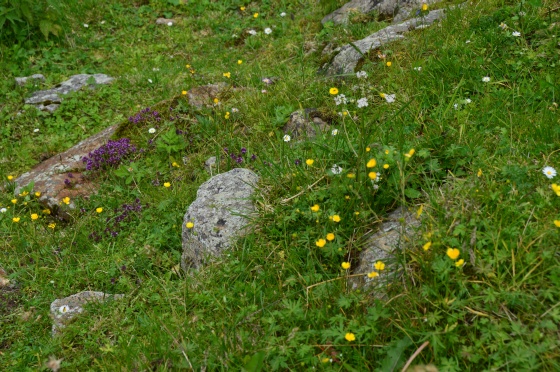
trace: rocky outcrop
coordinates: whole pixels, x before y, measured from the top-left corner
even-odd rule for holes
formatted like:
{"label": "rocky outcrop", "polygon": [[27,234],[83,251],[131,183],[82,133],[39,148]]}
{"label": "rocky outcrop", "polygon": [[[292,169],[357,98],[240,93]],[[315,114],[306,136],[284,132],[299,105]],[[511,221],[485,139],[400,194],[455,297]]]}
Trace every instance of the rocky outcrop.
{"label": "rocky outcrop", "polygon": [[190,105],[197,107],[210,106],[214,104],[214,98],[220,100],[223,93],[227,90],[228,86],[226,83],[221,82],[216,84],[209,84],[204,86],[200,86],[190,89],[187,93],[188,101]]}
{"label": "rocky outcrop", "polygon": [[40,74],[36,74],[26,77],[17,77],[16,76],[15,81],[18,86],[22,86],[26,85],[28,81],[35,80],[45,81],[45,79],[44,75]]}
{"label": "rocky outcrop", "polygon": [[[359,263],[353,273],[364,275],[351,277],[349,280],[350,287],[354,289],[366,286],[378,289],[380,297],[383,291],[382,289],[395,274],[397,268],[395,262],[394,255],[399,249],[403,249],[413,241],[416,234],[416,229],[420,226],[420,222],[414,214],[402,208],[398,208],[387,216],[386,220],[381,224],[376,232],[366,238],[366,242],[359,258]],[[383,262],[385,266],[383,270],[376,269],[375,264],[379,261]],[[380,276],[372,277],[367,277],[370,272],[376,272]]]}
{"label": "rocky outcrop", "polygon": [[55,336],[59,334],[77,315],[84,312],[84,307],[87,303],[95,301],[98,302],[103,302],[107,300],[115,300],[123,298],[123,294],[110,295],[102,292],[90,291],[85,291],[60,299],[56,299],[51,303],[50,308],[51,317],[53,318],[52,335]]}
{"label": "rocky outcrop", "polygon": [[200,186],[196,199],[189,207],[184,217],[182,229],[182,241],[183,251],[181,265],[185,271],[190,267],[199,268],[209,257],[218,256],[233,243],[235,238],[245,233],[248,222],[247,216],[255,210],[251,199],[259,178],[255,173],[247,169],[237,168],[215,176]]}
{"label": "rocky outcrop", "polygon": [[34,92],[31,97],[25,100],[26,104],[34,105],[36,107],[40,110],[54,112],[59,106],[62,101],[62,96],[74,91],[80,90],[84,86],[89,85],[87,81],[91,78],[95,79],[95,84],[107,84],[114,80],[114,79],[104,74],[96,74],[92,75],[84,74],[78,74],[80,75],[75,75],[51,89]]}
{"label": "rocky outcrop", "polygon": [[290,118],[283,128],[284,133],[290,135],[291,138],[305,137],[312,138],[316,136],[318,131],[323,132],[328,131],[330,127],[323,119],[320,114],[316,109],[309,108],[301,110],[298,110],[290,114]]}
{"label": "rocky outcrop", "polygon": [[337,49],[338,53],[332,60],[331,63],[323,67],[327,75],[352,74],[358,63],[363,57],[368,52],[396,40],[403,39],[405,33],[417,29],[423,28],[444,17],[444,9],[431,11],[423,17],[419,17],[394,25],[389,26],[363,39],[357,41],[351,44],[347,44]]}

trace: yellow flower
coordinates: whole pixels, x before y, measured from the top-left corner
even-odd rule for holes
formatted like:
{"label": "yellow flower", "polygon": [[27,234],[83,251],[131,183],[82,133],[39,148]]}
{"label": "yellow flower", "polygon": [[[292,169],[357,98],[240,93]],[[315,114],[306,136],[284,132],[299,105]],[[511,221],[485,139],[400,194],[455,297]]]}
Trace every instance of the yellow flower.
{"label": "yellow flower", "polygon": [[389,168],[389,164],[384,164],[383,167],[384,169],[388,169]]}
{"label": "yellow flower", "polygon": [[231,77],[231,73],[230,72],[226,72],[222,74],[224,75],[222,76],[229,78]]}
{"label": "yellow flower", "polygon": [[187,91],[183,90],[182,93],[182,95],[187,95]]}
{"label": "yellow flower", "polygon": [[320,239],[318,240],[317,240],[315,244],[317,244],[315,245],[321,248],[325,246],[326,242],[326,240],[324,239]]}
{"label": "yellow flower", "polygon": [[240,59],[240,60],[237,61],[237,64],[240,65],[244,62]]}
{"label": "yellow flower", "polygon": [[560,227],[560,220],[554,220],[554,224],[556,227]]}
{"label": "yellow flower", "polygon": [[[551,187],[555,193],[559,196],[560,196],[560,186],[559,186],[556,184],[552,184]],[[12,201],[13,203],[13,200]]]}
{"label": "yellow flower", "polygon": [[456,267],[460,267],[464,265],[465,261],[464,263],[464,259],[461,259],[457,261],[456,260],[455,265]]}
{"label": "yellow flower", "polygon": [[44,209],[42,212],[45,214],[50,215],[51,213],[50,209]]}
{"label": "yellow flower", "polygon": [[213,100],[214,104],[218,104],[219,103],[219,99],[218,98],[214,98]]}
{"label": "yellow flower", "polygon": [[387,67],[391,67],[392,63],[393,62],[390,61],[386,62]]}
{"label": "yellow flower", "polygon": [[428,4],[424,3],[422,6],[422,11],[427,11],[428,9]]}
{"label": "yellow flower", "polygon": [[172,185],[168,182],[165,182],[164,185],[164,187],[168,188]]}
{"label": "yellow flower", "polygon": [[430,242],[425,243],[422,248],[423,248],[424,252],[425,251],[429,250],[432,244],[431,240]]}
{"label": "yellow flower", "polygon": [[385,263],[382,262],[382,261],[378,261],[374,264],[374,268],[379,271],[381,271],[385,269]]}
{"label": "yellow flower", "polygon": [[387,155],[388,155],[390,151],[387,149],[385,151],[386,156]]}
{"label": "yellow flower", "polygon": [[96,207],[96,212],[98,213],[102,213],[103,212],[103,208],[102,207],[98,207],[97,209]]}
{"label": "yellow flower", "polygon": [[14,204],[18,203],[17,202],[17,199],[13,199],[10,201]]}
{"label": "yellow flower", "polygon": [[356,177],[357,176],[353,173],[349,173],[348,172],[347,177],[352,179]]}
{"label": "yellow flower", "polygon": [[320,206],[317,204],[316,204],[312,206],[311,209],[314,212],[318,212],[320,210]]}
{"label": "yellow flower", "polygon": [[8,175],[7,178],[9,181],[13,180],[14,176],[10,175]]}
{"label": "yellow flower", "polygon": [[191,65],[190,64],[186,64],[186,68],[189,69],[191,68]]}
{"label": "yellow flower", "polygon": [[448,248],[446,253],[448,257],[452,259],[452,260],[456,260],[459,256],[460,255],[460,251],[456,248]]}
{"label": "yellow flower", "polygon": [[478,177],[481,177],[483,173],[482,171],[483,170],[479,168],[477,174]]}
{"label": "yellow flower", "polygon": [[339,91],[336,87],[333,87],[329,89],[329,93],[332,95],[336,95],[340,92]]}
{"label": "yellow flower", "polygon": [[62,202],[67,205],[71,204],[70,203],[70,198],[68,197],[66,197],[62,199]]}
{"label": "yellow flower", "polygon": [[172,162],[172,167],[179,167],[179,164],[176,162]]}
{"label": "yellow flower", "polygon": [[350,200],[351,197],[349,195],[345,195],[345,199],[348,200]]}
{"label": "yellow flower", "polygon": [[41,196],[41,192],[35,192],[35,194],[33,194],[37,197],[40,197]]}
{"label": "yellow flower", "polygon": [[412,149],[407,153],[406,152],[405,157],[410,158],[414,155],[415,151],[416,150]]}
{"label": "yellow flower", "polygon": [[350,268],[351,264],[348,262],[342,262],[341,266],[344,270],[348,270]]}
{"label": "yellow flower", "polygon": [[50,223],[48,226],[48,228],[54,229],[56,225],[56,223]]}
{"label": "yellow flower", "polygon": [[341,220],[340,216],[338,215],[333,215],[332,218],[333,221],[336,222],[340,222]]}
{"label": "yellow flower", "polygon": [[31,219],[33,220],[37,220],[39,218],[38,214],[34,213],[32,214],[31,215]]}
{"label": "yellow flower", "polygon": [[314,162],[314,160],[312,159],[308,159],[307,158],[306,163],[308,166],[312,166]]}
{"label": "yellow flower", "polygon": [[370,147],[366,147],[365,151],[368,152],[372,151],[371,150],[371,148]]}
{"label": "yellow flower", "polygon": [[27,191],[24,191],[18,195],[21,196],[23,197],[29,194],[29,192]]}
{"label": "yellow flower", "polygon": [[375,271],[373,271],[367,274],[368,278],[374,278],[379,276],[379,273]]}
{"label": "yellow flower", "polygon": [[240,9],[241,11],[245,11],[246,7],[245,9],[245,6],[241,6]]}
{"label": "yellow flower", "polygon": [[254,18],[258,18],[259,14],[260,13],[254,13],[253,16]]}
{"label": "yellow flower", "polygon": [[376,164],[377,164],[375,159],[371,159],[367,162],[366,166],[367,168],[371,168],[376,166]]}
{"label": "yellow flower", "polygon": [[333,233],[328,233],[326,237],[327,240],[329,241],[333,241],[335,238],[335,234]]}
{"label": "yellow flower", "polygon": [[194,223],[189,221],[189,223],[188,221],[185,225],[188,229],[192,229],[194,227]]}
{"label": "yellow flower", "polygon": [[230,112],[226,112],[226,114],[224,116],[225,119],[229,119],[230,117]]}
{"label": "yellow flower", "polygon": [[368,176],[371,180],[375,180],[377,177],[377,173],[375,172],[370,172],[369,174],[368,172]]}
{"label": "yellow flower", "polygon": [[352,333],[346,333],[345,338],[348,342],[356,341],[355,340],[356,338],[354,334]]}
{"label": "yellow flower", "polygon": [[358,211],[354,212],[355,215],[357,216],[361,213]]}
{"label": "yellow flower", "polygon": [[12,219],[14,223],[18,223],[20,221],[20,217],[15,217]]}
{"label": "yellow flower", "polygon": [[421,217],[420,216],[423,212],[423,205],[421,205],[419,209],[417,211],[417,217]]}

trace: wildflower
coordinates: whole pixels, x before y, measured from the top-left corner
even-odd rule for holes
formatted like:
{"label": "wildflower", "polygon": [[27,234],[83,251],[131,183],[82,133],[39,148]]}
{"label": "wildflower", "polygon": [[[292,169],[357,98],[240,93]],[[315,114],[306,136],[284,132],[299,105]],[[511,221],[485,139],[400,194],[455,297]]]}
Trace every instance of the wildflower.
{"label": "wildflower", "polygon": [[241,11],[245,11],[246,7],[245,9],[245,6],[241,6],[240,9]]}
{"label": "wildflower", "polygon": [[27,191],[24,191],[18,195],[24,197],[28,195],[30,193]]}
{"label": "wildflower", "polygon": [[367,168],[372,168],[376,166],[376,164],[377,164],[375,159],[370,159],[366,165]]}
{"label": "wildflower", "polygon": [[267,90],[263,89],[262,88],[261,93],[266,94],[267,92]]}
{"label": "wildflower", "polygon": [[239,112],[239,109],[235,108],[234,106],[231,110],[232,113],[235,113]]}
{"label": "wildflower", "polygon": [[189,221],[189,223],[188,221],[185,225],[188,229],[192,229],[194,227],[194,223]]}
{"label": "wildflower", "polygon": [[463,266],[465,262],[464,259],[459,259],[459,260],[455,262],[455,266],[458,267],[459,267]]}
{"label": "wildflower", "polygon": [[285,17],[286,15],[285,11],[284,13],[283,11],[281,14],[280,12],[280,17]]}
{"label": "wildflower", "polygon": [[550,179],[554,178],[557,174],[557,171],[552,167],[548,166],[544,168],[543,167],[542,173],[549,179]]}
{"label": "wildflower", "polygon": [[168,188],[172,185],[168,182],[165,182],[164,185],[164,187]]}
{"label": "wildflower", "polygon": [[14,204],[18,203],[17,202],[17,199],[13,199],[10,201]]}
{"label": "wildflower", "polygon": [[56,357],[52,356],[50,356],[48,362],[46,362],[45,367],[49,369],[54,372],[58,372],[60,369],[61,363],[63,359],[56,359]]}
{"label": "wildflower", "polygon": [[308,159],[307,158],[306,163],[308,166],[312,166],[314,162],[314,160],[312,159]]}
{"label": "wildflower", "polygon": [[230,117],[230,112],[226,112],[224,116],[225,119],[229,119]]}
{"label": "wildflower", "polygon": [[338,129],[334,129],[331,131],[331,135],[334,136],[338,135],[339,132]]}
{"label": "wildflower", "polygon": [[218,98],[214,98],[213,101],[214,104],[219,104],[219,99]]}
{"label": "wildflower", "polygon": [[372,151],[371,150],[371,148],[370,147],[366,147],[365,151],[368,152]]}
{"label": "wildflower", "polygon": [[85,28],[88,28],[90,26],[87,24],[83,24],[84,29]]}
{"label": "wildflower", "polygon": [[151,128],[147,131],[151,134],[152,134],[156,132],[156,129],[155,128]]}
{"label": "wildflower", "polygon": [[331,172],[336,175],[340,174],[341,173],[343,169],[339,166],[336,164],[334,164],[331,168]]}
{"label": "wildflower", "polygon": [[446,253],[448,257],[452,259],[452,260],[456,260],[459,256],[460,255],[460,251],[456,248],[448,248]]}
{"label": "wildflower", "polygon": [[388,169],[390,167],[389,164],[384,164],[383,167],[384,169]]}
{"label": "wildflower", "polygon": [[477,177],[481,177],[483,173],[482,171],[483,170],[479,168],[477,173]]}
{"label": "wildflower", "polygon": [[374,265],[375,269],[379,271],[381,271],[385,269],[385,263],[384,263],[381,261],[377,261]]}
{"label": "wildflower", "polygon": [[51,213],[50,209],[45,209],[42,211],[43,213],[44,214],[50,215]]}
{"label": "wildflower", "polygon": [[356,341],[355,340],[356,338],[354,334],[352,333],[346,333],[345,338],[348,342]]}
{"label": "wildflower", "polygon": [[366,107],[368,106],[368,102],[366,97],[364,97],[359,99],[358,99],[357,103],[357,107],[360,108]]}
{"label": "wildflower", "polygon": [[283,136],[283,140],[284,142],[288,142],[292,139],[291,138],[290,136],[286,134],[286,135]]}
{"label": "wildflower", "polygon": [[355,216],[359,216],[360,212],[359,211],[355,211],[357,212],[354,212]]}
{"label": "wildflower", "polygon": [[500,23],[499,27],[503,30],[507,29],[508,28],[507,24],[506,24],[502,22],[503,23]]}
{"label": "wildflower", "polygon": [[386,61],[386,66],[389,67],[391,67],[392,63],[393,62],[389,61],[387,63]]}
{"label": "wildflower", "polygon": [[521,33],[517,31],[513,31],[515,32],[512,32],[512,36],[516,37],[520,37],[521,35]]}
{"label": "wildflower", "polygon": [[67,205],[71,204],[70,203],[70,198],[68,197],[66,197],[62,199],[62,202]]}
{"label": "wildflower", "polygon": [[375,271],[371,271],[371,272],[367,274],[367,277],[371,279],[372,278],[378,277],[379,275],[379,273]]}
{"label": "wildflower", "polygon": [[320,248],[324,247],[326,243],[326,240],[324,239],[321,239],[317,240],[315,244]]}
{"label": "wildflower", "polygon": [[226,72],[222,74],[224,75],[222,76],[229,78],[231,77],[231,73],[230,72]]}
{"label": "wildflower", "polygon": [[353,173],[348,173],[347,176],[349,178],[353,179],[357,176]]}
{"label": "wildflower", "polygon": [[487,76],[486,76],[482,78],[482,81],[485,82],[490,82],[491,78]]}
{"label": "wildflower", "polygon": [[20,221],[20,217],[15,217],[11,220],[15,223],[18,223]]}
{"label": "wildflower", "polygon": [[377,177],[377,173],[375,172],[370,172],[369,174],[368,172],[368,176],[371,180],[375,180]]}
{"label": "wildflower", "polygon": [[35,133],[39,132],[40,131],[39,128],[36,128],[32,131]]}
{"label": "wildflower", "polygon": [[431,240],[430,242],[425,243],[422,248],[423,248],[424,252],[425,251],[429,250],[432,244]]}
{"label": "wildflower", "polygon": [[341,266],[344,270],[348,270],[350,268],[351,264],[348,262],[342,262]]}
{"label": "wildflower", "polygon": [[153,83],[152,79],[148,79],[149,84],[150,83]]}
{"label": "wildflower", "polygon": [[345,104],[347,103],[347,99],[345,95],[343,94],[339,94],[341,95],[337,95],[334,99],[334,101],[337,106],[341,104]]}
{"label": "wildflower", "polygon": [[327,240],[329,241],[333,241],[335,238],[335,234],[333,233],[328,233],[326,237]]}
{"label": "wildflower", "polygon": [[172,26],[173,25],[173,21],[172,23],[171,21],[167,23],[168,26]]}
{"label": "wildflower", "polygon": [[453,106],[455,110],[458,110],[459,108],[459,104],[455,103]]}
{"label": "wildflower", "polygon": [[464,100],[465,104],[469,104],[472,103],[472,100],[468,98]]}
{"label": "wildflower", "polygon": [[56,226],[56,223],[52,222],[54,223],[50,223],[48,226],[48,228],[50,228],[54,230]]}
{"label": "wildflower", "polygon": [[6,213],[7,211],[7,209],[3,207],[3,208],[0,209],[0,213]]}
{"label": "wildflower", "polygon": [[552,184],[551,187],[554,192],[559,196],[560,196],[560,186],[559,186],[556,184]]}
{"label": "wildflower", "polygon": [[68,312],[70,310],[69,306],[65,305],[63,305],[59,307],[59,312],[63,314]]}
{"label": "wildflower", "polygon": [[341,219],[339,215],[333,215],[332,218],[333,221],[338,223],[339,221],[340,223]]}
{"label": "wildflower", "polygon": [[254,13],[253,16],[254,18],[258,18],[259,14],[260,13]]}
{"label": "wildflower", "polygon": [[[555,220],[553,221],[555,226],[558,227],[560,227],[560,220]],[[5,210],[5,208],[2,209]]]}
{"label": "wildflower", "polygon": [[320,210],[320,206],[317,204],[316,204],[311,207],[309,208],[314,212],[318,212]]}
{"label": "wildflower", "polygon": [[31,215],[31,219],[33,220],[37,220],[39,218],[38,214],[34,213],[32,214]]}
{"label": "wildflower", "polygon": [[339,91],[336,87],[333,87],[329,89],[329,93],[332,95],[336,95],[340,92]]}
{"label": "wildflower", "polygon": [[103,212],[103,208],[102,207],[98,207],[97,209],[96,207],[96,212],[98,213],[102,213]]}
{"label": "wildflower", "polygon": [[253,36],[257,34],[257,33],[256,31],[251,29],[251,30],[246,31],[251,35],[253,35]]}
{"label": "wildflower", "polygon": [[41,192],[37,192],[39,191],[35,192],[34,194],[36,197],[40,197],[41,196]]}
{"label": "wildflower", "polygon": [[360,71],[356,73],[357,78],[360,79],[364,79],[368,77],[368,76],[367,72],[363,71]]}
{"label": "wildflower", "polygon": [[264,33],[268,35],[272,33],[272,29],[270,28],[265,28]]}
{"label": "wildflower", "polygon": [[409,152],[405,154],[405,157],[410,158],[414,155],[415,151],[416,150],[412,149],[410,150],[409,151]]}
{"label": "wildflower", "polygon": [[240,65],[244,62],[240,59],[238,61],[237,59],[237,64]]}
{"label": "wildflower", "polygon": [[12,175],[8,175],[7,178],[9,181],[13,180],[14,177]]}
{"label": "wildflower", "polygon": [[424,3],[422,5],[422,11],[427,11],[428,9],[428,4]]}
{"label": "wildflower", "polygon": [[172,162],[172,167],[179,167],[179,164],[176,162]]}
{"label": "wildflower", "polygon": [[182,93],[182,95],[187,95],[187,91],[183,90]]}
{"label": "wildflower", "polygon": [[419,66],[417,67],[412,68],[416,71],[420,72],[422,69],[423,68]]}
{"label": "wildflower", "polygon": [[472,42],[470,40],[466,40],[465,43],[466,44],[468,44]]}

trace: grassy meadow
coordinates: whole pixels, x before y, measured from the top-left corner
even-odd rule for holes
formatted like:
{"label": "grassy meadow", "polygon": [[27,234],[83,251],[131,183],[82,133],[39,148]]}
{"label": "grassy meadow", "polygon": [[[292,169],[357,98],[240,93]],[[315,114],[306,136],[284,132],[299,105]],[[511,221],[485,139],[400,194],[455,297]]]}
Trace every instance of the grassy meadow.
{"label": "grassy meadow", "polygon": [[[317,72],[328,59],[320,53],[327,44],[342,45],[362,38],[390,24],[388,19],[377,22],[375,14],[352,16],[348,26],[322,25],[320,19],[346,2],[337,0],[265,0],[248,3],[240,0],[67,0],[59,2],[47,40],[39,26],[12,29],[8,20],[0,30],[0,176],[5,184],[0,194],[0,265],[18,290],[0,292],[0,371],[52,370],[53,361],[60,360],[60,370],[141,371],[202,370],[249,370],[400,371],[423,343],[430,342],[414,358],[410,371],[547,371],[560,370],[560,185],[556,171],[560,167],[560,8],[555,0],[472,0],[449,10],[445,19],[366,55],[354,75],[329,77]],[[251,233],[236,242],[232,249],[199,271],[180,272],[182,218],[201,184],[211,177],[203,163],[211,156],[219,157],[214,174],[242,166],[260,175]],[[39,204],[33,188],[15,194],[13,179],[50,157],[116,123],[123,123],[117,135],[137,147],[120,165],[89,171],[87,176],[99,183],[99,192],[86,199],[76,199],[68,221],[61,221]],[[407,207],[422,221],[414,240],[404,243],[395,258],[396,275],[390,277],[381,266],[372,269],[380,280],[390,281],[384,296],[371,289],[350,289],[345,278],[354,272],[366,235],[375,230],[385,215],[399,206]],[[115,78],[114,83],[69,94],[55,114],[45,114],[23,103],[35,90],[46,89],[78,73],[103,73]],[[86,290],[125,294],[125,300],[90,305],[59,337],[51,337],[50,302]],[[293,111],[308,108],[320,110],[330,128],[309,141],[286,137],[282,129]],[[189,107],[184,90],[221,81],[230,87],[209,107]],[[47,81],[16,87],[14,77],[43,73]],[[171,27],[154,23],[159,16],[177,20]],[[461,3],[444,0],[427,11]],[[0,0],[5,8],[14,2]],[[261,81],[273,77],[274,85]]]}

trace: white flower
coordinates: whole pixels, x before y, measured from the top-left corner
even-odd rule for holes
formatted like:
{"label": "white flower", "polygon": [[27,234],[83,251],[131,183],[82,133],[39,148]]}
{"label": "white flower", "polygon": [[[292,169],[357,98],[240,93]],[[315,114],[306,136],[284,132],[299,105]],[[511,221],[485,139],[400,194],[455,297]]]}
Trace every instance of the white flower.
{"label": "white flower", "polygon": [[521,16],[525,16],[526,14],[526,12],[522,11],[521,10],[518,14]]}
{"label": "white flower", "polygon": [[171,21],[167,23],[168,26],[172,26],[173,25],[173,21],[172,23]]}
{"label": "white flower", "polygon": [[262,88],[261,93],[266,94],[267,92],[267,90],[263,89]]}
{"label": "white flower", "polygon": [[147,131],[151,134],[152,134],[156,132],[156,129],[155,128],[151,128]]}
{"label": "white flower", "polygon": [[550,179],[554,178],[557,174],[557,172],[553,167],[547,166],[548,167],[544,167],[542,171],[545,176],[549,179]]}
{"label": "white flower", "polygon": [[84,27],[87,28],[90,26],[87,24],[83,24]]}
{"label": "white flower", "polygon": [[150,83],[153,83],[152,79],[148,79],[149,84]]}
{"label": "white flower", "polygon": [[231,107],[231,112],[234,113],[240,112],[238,111],[240,110],[234,107],[232,109]]}
{"label": "white flower", "polygon": [[338,129],[334,129],[331,131],[331,135],[334,136],[338,135],[339,132]]}
{"label": "white flower", "polygon": [[272,33],[272,29],[270,28],[265,28],[264,33],[267,34],[267,35]]}
{"label": "white flower", "polygon": [[331,172],[336,175],[340,174],[342,172],[342,168],[336,164],[334,164],[331,168]]}
{"label": "white flower", "polygon": [[40,131],[39,128],[36,128],[32,131],[35,133],[39,132]]}
{"label": "white flower", "polygon": [[0,211],[0,213],[6,213],[7,211],[7,209],[5,208],[1,208]]}
{"label": "white flower", "polygon": [[285,14],[287,13],[284,12],[280,13],[281,18],[282,17],[285,17],[287,15]]}
{"label": "white flower", "polygon": [[363,71],[360,71],[356,73],[357,78],[360,79],[364,78],[364,79],[368,77],[368,76],[367,72]]}
{"label": "white flower", "polygon": [[286,134],[286,135],[283,136],[283,138],[284,142],[288,142],[292,139],[291,138],[290,136]]}
{"label": "white flower", "polygon": [[394,94],[383,94],[382,96],[386,101],[388,103],[393,103],[395,101],[396,95]]}
{"label": "white flower", "polygon": [[59,312],[63,314],[68,312],[70,310],[69,306],[65,305],[63,305],[59,307]]}
{"label": "white flower", "polygon": [[103,25],[104,24],[105,24],[106,21],[104,20],[99,23]]}
{"label": "white flower", "polygon": [[249,33],[251,35],[256,35],[257,33],[255,30],[251,29],[252,30],[248,30],[247,33]]}
{"label": "white flower", "polygon": [[521,33],[517,31],[513,31],[515,32],[512,32],[512,36],[517,37],[521,36]]}
{"label": "white flower", "polygon": [[368,106],[368,102],[366,97],[362,97],[364,98],[360,98],[357,102],[357,107],[359,108],[366,107]]}
{"label": "white flower", "polygon": [[507,24],[506,24],[502,22],[499,26],[502,30],[504,30],[508,28]]}
{"label": "white flower", "polygon": [[336,105],[345,104],[347,103],[347,99],[345,95],[344,94],[340,94],[336,96],[335,95],[334,100]]}
{"label": "white flower", "polygon": [[467,41],[464,43],[468,44],[472,42],[470,40],[465,40]]}
{"label": "white flower", "polygon": [[468,104],[469,104],[473,101],[471,99],[467,98],[466,100],[465,98],[465,103]]}
{"label": "white flower", "polygon": [[457,103],[456,102],[453,106],[455,110],[458,110],[459,108],[459,104]]}
{"label": "white flower", "polygon": [[482,78],[482,81],[485,82],[490,82],[491,78],[490,80],[490,77],[486,76]]}
{"label": "white flower", "polygon": [[152,70],[155,72],[159,71],[161,69],[154,67]]}
{"label": "white flower", "polygon": [[412,68],[416,71],[420,72],[422,69],[422,67],[420,66]]}

